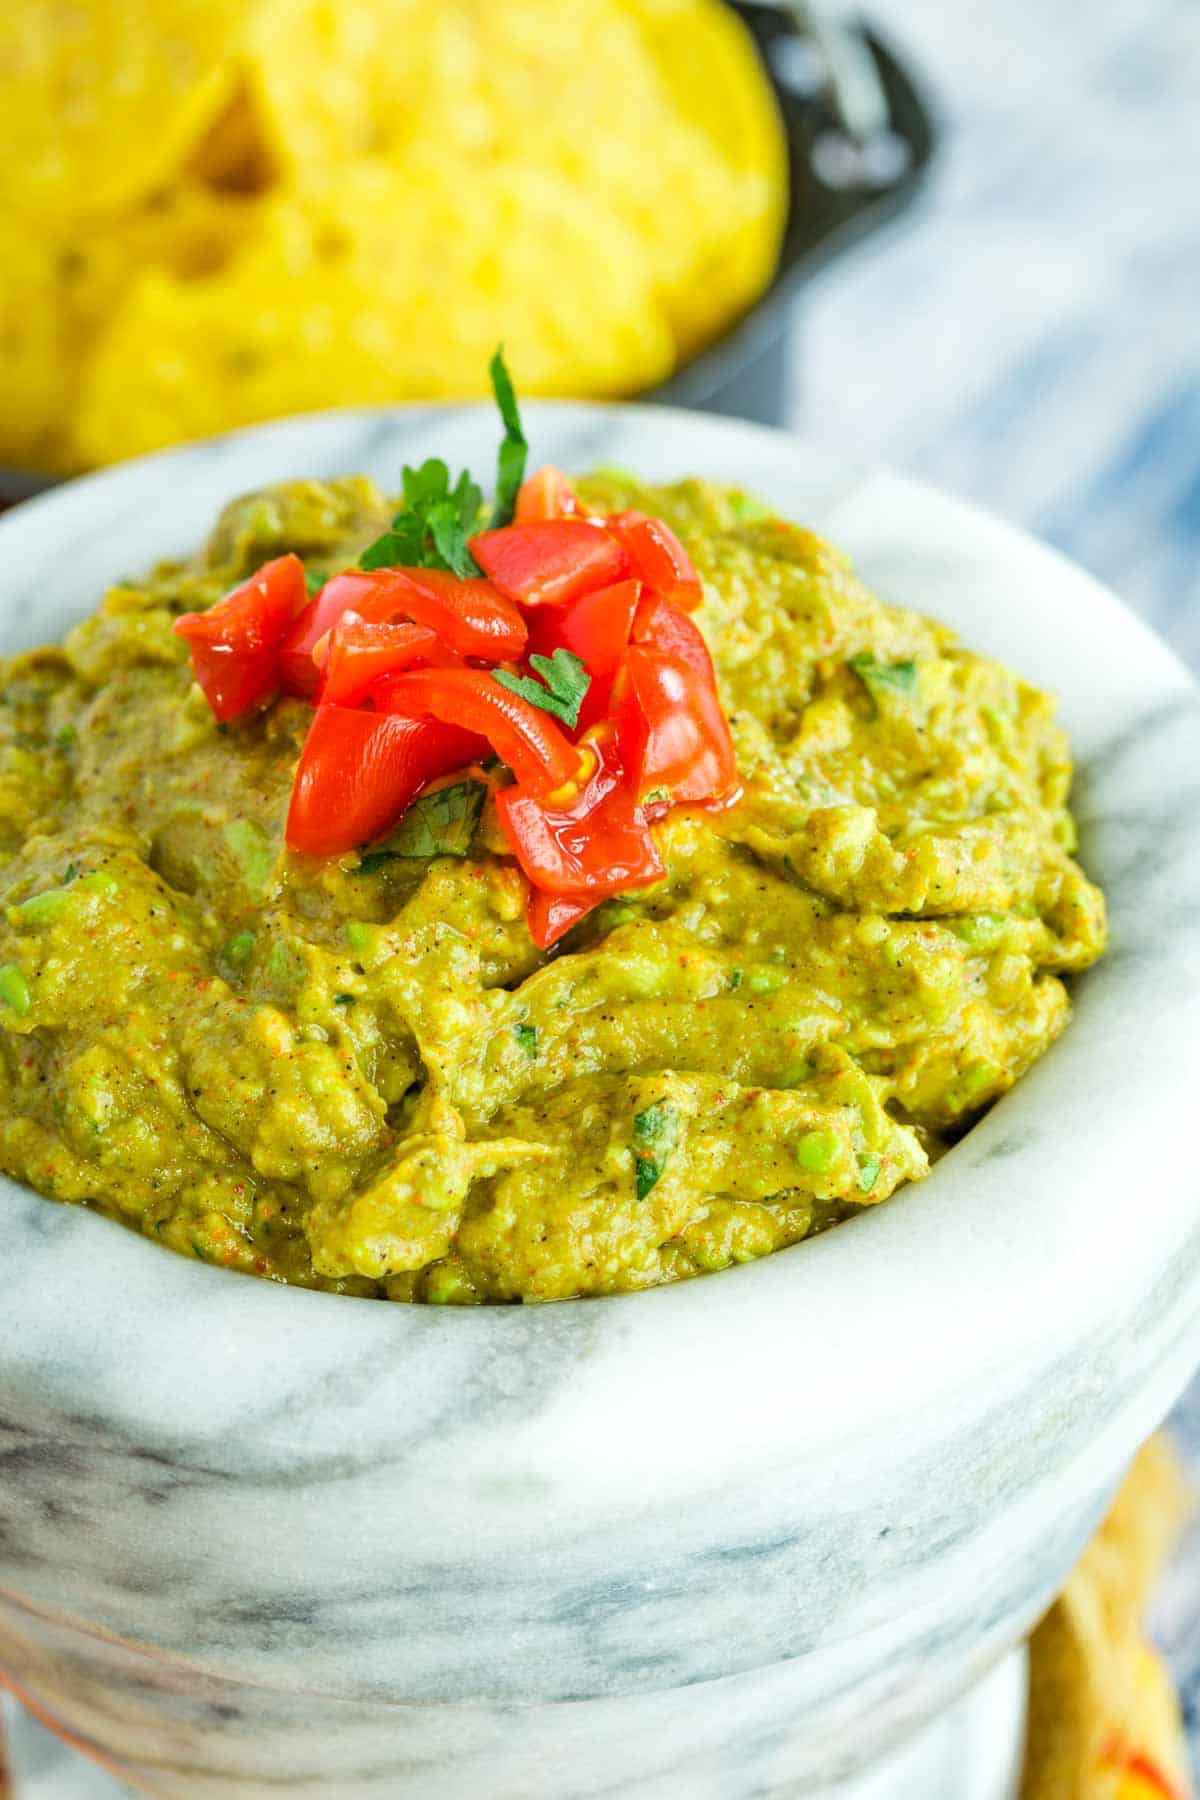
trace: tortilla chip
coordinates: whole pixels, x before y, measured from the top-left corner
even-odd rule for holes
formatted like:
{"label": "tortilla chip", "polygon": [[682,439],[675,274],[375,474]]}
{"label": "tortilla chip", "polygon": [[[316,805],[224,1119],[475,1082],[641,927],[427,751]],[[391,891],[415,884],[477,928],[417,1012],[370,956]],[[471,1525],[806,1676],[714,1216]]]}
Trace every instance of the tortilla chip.
{"label": "tortilla chip", "polygon": [[1158,1438],[1142,1451],[1102,1528],[1089,1547],[1060,1598],[1032,1637],[1026,1777],[1020,1800],[1186,1800],[1190,1793],[1177,1702],[1164,1666],[1142,1638],[1141,1618],[1155,1577],[1189,1507],[1190,1497],[1173,1452]]}
{"label": "tortilla chip", "polygon": [[238,77],[237,54],[249,11],[245,0],[89,0],[40,0],[0,8],[0,85],[6,100],[0,111],[0,205],[43,220],[110,213],[140,200],[174,177],[187,152],[227,101]]}
{"label": "tortilla chip", "polygon": [[381,165],[357,165],[330,180],[322,194],[267,202],[253,235],[226,269],[196,281],[158,268],[135,277],[97,347],[80,394],[72,443],[77,461],[100,462],[272,416],[342,404],[372,404],[483,393],[489,356],[500,339],[524,393],[621,392],[657,381],[673,363],[674,343],[628,232],[601,209],[593,211],[558,176],[514,164],[493,192],[455,189],[418,157],[421,181]]}
{"label": "tortilla chip", "polygon": [[20,229],[0,233],[0,388],[5,400],[0,420],[0,456],[30,469],[54,470],[61,467],[78,362],[64,299],[59,247]]}

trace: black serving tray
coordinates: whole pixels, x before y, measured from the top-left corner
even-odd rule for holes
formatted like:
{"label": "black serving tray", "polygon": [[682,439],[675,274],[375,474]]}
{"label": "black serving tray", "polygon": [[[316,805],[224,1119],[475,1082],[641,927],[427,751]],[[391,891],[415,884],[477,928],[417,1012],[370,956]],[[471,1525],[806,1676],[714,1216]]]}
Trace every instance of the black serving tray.
{"label": "black serving tray", "polygon": [[[766,424],[780,424],[788,406],[788,351],[797,298],[812,278],[832,260],[903,212],[916,197],[935,151],[936,128],[915,80],[883,41],[870,29],[861,33],[879,73],[889,112],[888,134],[893,152],[891,176],[834,181],[826,177],[840,140],[840,127],[829,97],[793,75],[812,66],[802,56],[806,45],[798,27],[776,6],[740,0],[736,6],[755,36],[776,91],[787,129],[792,198],[779,267],[769,288],[749,312],[665,383],[642,397],[654,402],[726,414]],[[54,486],[54,477],[0,468],[0,509]]]}

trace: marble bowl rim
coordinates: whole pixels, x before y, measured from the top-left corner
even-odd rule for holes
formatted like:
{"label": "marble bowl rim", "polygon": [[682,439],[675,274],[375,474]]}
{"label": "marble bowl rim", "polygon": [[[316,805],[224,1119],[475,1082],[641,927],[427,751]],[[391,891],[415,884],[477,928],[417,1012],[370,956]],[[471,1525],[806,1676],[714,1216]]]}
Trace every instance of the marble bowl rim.
{"label": "marble bowl rim", "polygon": [[[930,1223],[960,1167],[965,1179],[990,1156],[1008,1157],[1011,1174],[1019,1173],[1029,1148],[1012,1140],[1038,1109],[1053,1106],[1054,1086],[1044,1078],[1057,1050],[980,1122],[930,1178],[827,1235],[712,1278],[552,1307],[431,1308],[368,1303],[230,1275],[155,1249],[132,1232],[81,1208],[56,1206],[22,1185],[0,1176],[0,1208],[45,1208],[41,1230],[54,1237],[73,1269],[90,1271],[93,1295],[114,1315],[131,1283],[133,1312],[151,1293],[158,1330],[168,1315],[186,1338],[190,1318],[235,1317],[266,1340],[285,1341],[300,1331],[335,1351],[348,1337],[367,1345],[379,1336],[418,1347],[432,1334],[460,1333],[474,1345],[516,1339],[536,1346],[552,1313],[555,1342],[610,1334],[657,1340],[673,1329],[693,1344],[711,1336],[709,1355],[757,1308],[795,1307],[798,1299],[820,1299],[811,1283],[830,1283],[848,1297],[861,1277],[868,1300],[884,1299],[883,1262],[915,1234],[922,1253],[934,1247]],[[785,432],[715,416],[656,406],[546,401],[528,405],[535,454],[537,424],[626,425],[650,434],[675,431],[693,442],[752,445],[784,475],[790,460],[814,458],[852,493],[881,480],[889,491],[935,504],[968,534],[988,533],[1042,571],[1086,589],[1096,601],[1103,637],[1144,672],[1146,689],[1194,705],[1197,691],[1185,667],[1151,630],[1096,581],[1020,530],[919,481],[832,456]],[[52,529],[152,484],[170,508],[173,478],[193,461],[270,443],[304,458],[308,445],[339,427],[428,426],[431,448],[440,422],[478,423],[490,452],[495,434],[490,407],[452,404],[334,409],[251,426],[85,475],[16,509],[0,523],[0,545],[9,571],[23,538],[36,540]],[[921,1274],[927,1283],[946,1274],[935,1256]],[[1048,671],[1026,668],[1030,678],[1055,686]],[[144,1295],[139,1284],[152,1267],[157,1271]],[[1,573],[0,610],[11,584]],[[984,1360],[994,1364],[996,1345],[989,1342]],[[816,1309],[828,1319],[830,1293]]]}

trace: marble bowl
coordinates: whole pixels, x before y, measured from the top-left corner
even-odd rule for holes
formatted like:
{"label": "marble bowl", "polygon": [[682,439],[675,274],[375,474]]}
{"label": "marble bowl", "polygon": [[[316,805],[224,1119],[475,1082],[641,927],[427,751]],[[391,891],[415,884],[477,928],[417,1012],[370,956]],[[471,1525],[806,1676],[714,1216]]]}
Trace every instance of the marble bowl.
{"label": "marble bowl", "polygon": [[[3,1183],[0,1194],[0,1666],[20,1692],[139,1787],[170,1800],[262,1800],[283,1790],[320,1796],[578,1800],[603,1794],[698,1800],[794,1795],[866,1765],[947,1705],[1019,1639],[1064,1578],[1136,1447],[1160,1420],[1200,1358],[1200,1208],[1192,1109],[1200,1062],[1200,699],[1170,652],[1097,583],[1014,531],[910,481],[841,464],[780,434],[655,408],[530,407],[535,453],[571,467],[619,462],[661,478],[695,470],[741,482],[845,545],[880,595],[928,610],[1059,693],[1081,769],[1076,798],[1086,865],[1109,891],[1112,952],[1076,989],[1076,1018],[1064,1038],[920,1185],[809,1245],[676,1289],[554,1307],[444,1312],[282,1290],[171,1257],[117,1226]],[[114,577],[195,545],[222,501],[265,480],[367,469],[394,486],[401,463],[429,452],[487,467],[496,432],[484,410],[340,413],[271,426],[111,470],[32,503],[0,524],[0,638],[7,649],[56,637]]]}

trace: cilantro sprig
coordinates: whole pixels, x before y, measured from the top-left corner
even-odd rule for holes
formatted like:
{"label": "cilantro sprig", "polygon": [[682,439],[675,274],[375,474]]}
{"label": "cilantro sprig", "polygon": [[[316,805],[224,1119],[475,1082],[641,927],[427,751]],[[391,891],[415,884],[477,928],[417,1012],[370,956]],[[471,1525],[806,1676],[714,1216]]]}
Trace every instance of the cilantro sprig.
{"label": "cilantro sprig", "polygon": [[535,652],[530,655],[529,662],[539,680],[531,676],[516,675],[504,670],[493,670],[493,679],[508,690],[563,721],[572,729],[577,726],[581,705],[591,685],[591,678],[581,658],[560,646],[550,658]]}
{"label": "cilantro sprig", "polygon": [[635,1160],[635,1187],[638,1200],[644,1199],[658,1182],[667,1162],[679,1139],[681,1123],[678,1109],[668,1100],[663,1099],[652,1103],[634,1117],[632,1135]]}
{"label": "cilantro sprig", "polygon": [[396,828],[385,841],[360,856],[357,873],[373,874],[395,859],[426,859],[441,855],[467,857],[488,790],[482,783],[473,779],[443,787],[421,795],[410,804]]}
{"label": "cilantro sprig", "polygon": [[[440,458],[429,458],[418,467],[403,467],[403,502],[390,527],[362,551],[358,564],[365,572],[384,567],[420,567],[448,570],[463,580],[482,574],[471,553],[468,540],[485,526],[482,491],[465,469],[452,484],[449,466]],[[510,524],[524,476],[528,447],[511,378],[501,349],[497,350],[489,367],[493,390],[505,432],[498,453],[495,505],[489,521],[492,528]]]}
{"label": "cilantro sprig", "polygon": [[406,465],[403,471],[403,506],[393,518],[392,526],[361,553],[359,566],[367,571],[385,567],[422,567],[446,569],[465,579],[481,573],[468,548],[468,540],[480,526],[483,493],[465,470],[452,487],[448,465],[440,458],[428,459],[416,469]]}
{"label": "cilantro sprig", "polygon": [[502,348],[498,348],[489,366],[492,387],[505,429],[505,435],[499,448],[495,503],[491,519],[492,529],[507,526],[514,517],[517,497],[524,478],[528,448],[510,375],[504,360]]}

